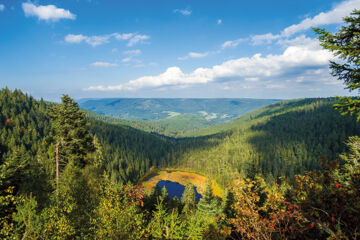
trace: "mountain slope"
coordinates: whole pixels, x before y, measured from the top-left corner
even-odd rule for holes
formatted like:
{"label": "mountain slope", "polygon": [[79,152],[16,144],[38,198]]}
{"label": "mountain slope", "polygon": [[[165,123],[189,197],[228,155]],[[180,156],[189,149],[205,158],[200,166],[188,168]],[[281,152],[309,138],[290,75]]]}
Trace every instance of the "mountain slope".
{"label": "mountain slope", "polygon": [[340,152],[344,150],[344,141],[350,136],[360,134],[360,128],[354,117],[343,116],[331,107],[337,101],[333,98],[325,99],[303,99],[279,102],[247,114],[231,122],[213,126],[207,129],[200,130],[187,138],[178,141],[176,156],[173,163],[174,167],[187,168],[197,171],[214,178],[223,185],[230,179],[234,172],[238,172],[243,176],[252,176],[258,173],[265,175],[269,181],[280,176],[286,176],[291,177],[295,174],[310,170],[319,169],[321,164],[320,158],[325,157],[331,160],[335,159]]}
{"label": "mountain slope", "polygon": [[83,99],[79,100],[80,106],[84,109],[103,115],[120,119],[118,120],[92,115],[97,118],[110,122],[128,125],[148,132],[155,132],[160,134],[174,137],[178,137],[209,126],[222,122],[227,122],[241,115],[267,105],[279,101],[268,99],[161,99],[121,98],[119,99]]}
{"label": "mountain slope", "polygon": [[[47,115],[47,110],[52,103],[47,103],[43,101],[38,101],[30,96],[24,94],[19,90],[12,91],[8,89],[2,89],[0,92],[0,165],[12,158],[18,157],[25,161],[24,165],[39,164],[51,175],[55,174],[54,155],[55,153],[54,142],[51,136],[50,128],[51,124]],[[89,124],[88,128],[92,134],[97,136],[103,150],[105,168],[113,180],[121,182],[135,181],[145,173],[152,166],[165,166],[170,152],[172,152],[173,144],[167,139],[126,126],[118,124],[114,125],[89,117],[88,120]],[[33,182],[37,179],[30,178]]]}
{"label": "mountain slope", "polygon": [[140,98],[112,98],[107,99],[80,99],[79,102],[80,107],[94,112],[100,114],[130,120],[157,120],[164,119],[182,114],[194,114],[200,116],[210,121],[221,122],[230,120],[240,115],[258,108],[275,102],[280,100],[264,99],[182,99],[172,98],[168,99],[164,98],[158,99],[154,98],[150,99]]}

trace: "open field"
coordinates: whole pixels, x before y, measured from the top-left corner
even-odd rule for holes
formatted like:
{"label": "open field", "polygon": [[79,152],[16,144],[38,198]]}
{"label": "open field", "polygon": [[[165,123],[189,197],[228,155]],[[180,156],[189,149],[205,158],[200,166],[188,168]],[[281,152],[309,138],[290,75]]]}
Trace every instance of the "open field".
{"label": "open field", "polygon": [[[203,194],[206,186],[209,180],[207,177],[194,173],[181,170],[173,169],[154,169],[149,172],[140,182],[141,185],[143,185],[147,192],[150,193],[153,187],[161,180],[166,180],[179,183],[180,184],[185,185],[190,182],[197,187],[197,191],[201,194]],[[211,181],[213,191],[213,195],[221,197],[223,194],[223,190],[215,181]]]}

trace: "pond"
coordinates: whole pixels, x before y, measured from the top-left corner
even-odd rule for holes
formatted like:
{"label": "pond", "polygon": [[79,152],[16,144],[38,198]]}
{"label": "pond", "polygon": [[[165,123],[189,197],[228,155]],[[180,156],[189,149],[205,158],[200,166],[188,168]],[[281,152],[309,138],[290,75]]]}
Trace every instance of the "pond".
{"label": "pond", "polygon": [[[174,198],[175,196],[179,199],[181,200],[181,198],[185,189],[185,186],[175,182],[169,181],[160,180],[157,184],[161,189],[165,186],[166,189],[170,198]],[[202,196],[197,191],[196,187],[194,187],[195,195],[197,203],[198,202]]]}

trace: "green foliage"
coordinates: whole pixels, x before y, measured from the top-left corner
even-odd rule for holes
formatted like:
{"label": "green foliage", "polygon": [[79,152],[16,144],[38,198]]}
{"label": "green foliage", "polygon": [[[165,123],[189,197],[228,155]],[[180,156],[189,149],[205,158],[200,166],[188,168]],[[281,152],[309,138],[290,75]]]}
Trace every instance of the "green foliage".
{"label": "green foliage", "polygon": [[104,167],[109,175],[112,181],[126,184],[129,181],[136,182],[141,177],[153,166],[166,166],[173,151],[173,144],[169,140],[123,125],[116,125],[92,119],[88,119],[89,123],[89,131],[93,134],[97,136],[99,145],[101,145],[103,158]]}
{"label": "green foliage", "polygon": [[[5,239],[222,239],[227,237],[237,239],[334,238],[359,238],[357,228],[360,209],[360,138],[351,136],[347,143],[348,151],[340,155],[340,164],[326,164],[328,160],[324,160],[324,169],[320,164],[318,155],[327,155],[331,161],[345,148],[344,139],[360,132],[354,117],[338,115],[331,107],[335,99],[309,99],[281,102],[244,116],[231,123],[215,127],[208,131],[217,134],[199,138],[173,139],[153,135],[125,126],[112,124],[86,118],[72,99],[65,95],[62,104],[53,106],[49,112],[50,122],[46,114],[49,104],[35,100],[17,91],[5,89],[0,92],[0,224],[0,238]],[[165,189],[155,188],[150,197],[145,197],[141,186],[121,185],[122,182],[136,181],[153,166],[172,166],[170,165],[204,173],[225,185],[233,180],[221,201],[213,196],[211,186],[207,188],[197,205],[193,185],[188,184],[181,201],[169,198]],[[54,191],[56,143],[64,163],[58,189]],[[272,180],[284,175],[291,178],[294,174],[317,169],[322,170],[309,172],[304,175],[297,175],[293,182],[281,186]],[[233,172],[239,172],[240,177],[234,177]],[[242,176],[252,176],[248,180]]]}
{"label": "green foliage", "polygon": [[153,217],[148,227],[151,229],[151,236],[156,239],[204,239],[206,231],[208,227],[208,222],[200,216],[193,214],[180,215],[177,209],[172,209],[168,211],[164,207],[162,202],[160,202],[156,205],[156,209],[153,213]]}
{"label": "green foliage", "polygon": [[275,183],[271,186],[266,183],[263,178],[256,176],[253,180],[240,178],[233,181],[229,186],[230,190],[234,195],[234,203],[233,205],[234,217],[228,218],[228,221],[234,229],[232,234],[239,237],[239,239],[287,239],[301,236],[302,227],[305,221],[297,207],[286,201],[284,194],[279,185]]}
{"label": "green foliage", "polygon": [[341,159],[345,164],[341,166],[335,161],[324,165],[324,172],[312,172],[308,173],[304,176],[296,176],[295,180],[289,192],[289,199],[297,204],[301,210],[304,217],[308,222],[307,226],[310,230],[307,235],[312,238],[325,239],[323,238],[338,239],[355,239],[359,238],[358,225],[360,221],[360,187],[360,137],[351,137],[348,142],[349,152],[342,154]]}
{"label": "green foliage", "polygon": [[72,161],[75,164],[81,167],[85,166],[85,156],[90,152],[94,151],[93,140],[86,127],[87,123],[85,117],[85,113],[80,111],[77,103],[67,95],[63,95],[62,99],[62,103],[54,106],[48,110],[48,114],[51,120],[51,124],[55,141],[59,146],[59,153],[62,163],[66,165],[68,163]]}
{"label": "green foliage", "polygon": [[[330,64],[330,68],[332,71],[332,75],[344,82],[350,91],[356,90],[360,88],[360,54],[359,50],[360,46],[360,10],[354,10],[350,16],[344,18],[345,23],[337,33],[333,34],[323,29],[314,28],[314,31],[318,34],[322,46],[332,52],[339,58],[339,62],[331,61]],[[342,103],[334,105],[335,109],[340,109],[344,114],[351,113],[349,114],[359,113],[360,107],[360,99],[356,99],[349,97],[341,97]],[[360,115],[358,114],[358,120],[360,120]]]}
{"label": "green foliage", "polygon": [[17,212],[14,219],[17,223],[17,228],[15,231],[19,238],[24,239],[37,239],[41,234],[43,224],[39,215],[37,212],[38,206],[36,199],[31,195],[30,196],[23,198],[17,206]]}
{"label": "green foliage", "polygon": [[214,217],[212,216],[216,216],[220,214],[221,210],[220,204],[217,198],[214,197],[212,192],[211,183],[207,184],[205,191],[197,206],[199,212],[207,216]]}
{"label": "green foliage", "polygon": [[216,122],[228,121],[240,115],[251,111],[255,109],[280,100],[264,99],[231,99],[227,98],[219,99],[213,99],[209,98],[205,99],[195,98],[196,99],[172,98],[153,98],[149,99],[139,98],[106,98],[104,99],[84,99],[79,101],[81,107],[96,113],[128,120],[151,120],[170,119],[173,117],[184,115],[196,115],[202,117],[204,121],[207,119]]}
{"label": "green foliage", "polygon": [[331,106],[339,101],[332,98],[324,99],[304,99],[285,101],[271,105],[241,117],[235,121],[208,129],[208,135],[204,130],[198,133],[205,136],[182,139],[176,142],[176,151],[170,166],[176,168],[189,169],[196,171],[212,178],[223,186],[232,178],[234,172],[238,172],[242,177],[251,176],[262,174],[269,182],[282,176],[292,177],[296,174],[302,174],[308,170],[320,169],[321,165],[319,160],[320,156],[325,156],[330,160],[336,159],[337,155],[345,149],[344,142],[348,136],[360,134],[360,129],[355,117],[347,116],[342,116]]}
{"label": "green foliage", "polygon": [[92,220],[94,235],[94,239],[144,239],[148,237],[148,231],[146,227],[146,223],[143,212],[141,212],[141,208],[143,200],[143,193],[141,189],[136,187],[114,184],[108,182],[103,188],[101,192],[101,197],[99,206],[95,209],[95,215]]}
{"label": "green foliage", "polygon": [[193,212],[196,208],[196,198],[195,194],[194,187],[191,183],[188,183],[185,187],[181,200],[182,204],[184,205],[183,210],[184,213],[189,214]]}

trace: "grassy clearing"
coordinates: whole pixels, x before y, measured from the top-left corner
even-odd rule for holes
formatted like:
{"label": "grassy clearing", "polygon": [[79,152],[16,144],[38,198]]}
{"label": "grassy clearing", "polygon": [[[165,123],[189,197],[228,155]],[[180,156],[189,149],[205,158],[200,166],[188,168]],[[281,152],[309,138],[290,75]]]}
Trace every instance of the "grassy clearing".
{"label": "grassy clearing", "polygon": [[[179,183],[180,184],[185,185],[190,182],[197,187],[197,191],[201,194],[203,194],[206,186],[209,181],[207,177],[194,173],[175,169],[154,169],[149,172],[139,181],[141,185],[143,185],[149,194],[153,187],[161,180],[166,180]],[[215,196],[223,197],[223,190],[215,181],[211,181],[213,192]]]}

